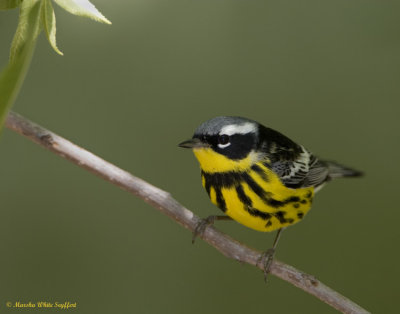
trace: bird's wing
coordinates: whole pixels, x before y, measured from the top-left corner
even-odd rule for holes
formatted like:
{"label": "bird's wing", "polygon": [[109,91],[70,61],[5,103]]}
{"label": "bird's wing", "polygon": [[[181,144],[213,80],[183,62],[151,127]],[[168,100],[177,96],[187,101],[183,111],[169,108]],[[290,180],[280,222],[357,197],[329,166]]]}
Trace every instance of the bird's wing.
{"label": "bird's wing", "polygon": [[327,163],[320,160],[310,152],[306,150],[303,146],[297,144],[282,134],[274,130],[260,126],[259,132],[260,138],[264,139],[258,149],[264,153],[270,168],[278,175],[285,186],[291,188],[299,188],[312,186],[317,187],[321,185],[327,180],[329,180],[329,175],[330,171]]}
{"label": "bird's wing", "polygon": [[280,154],[281,157],[276,159],[271,165],[272,170],[279,176],[285,186],[291,188],[299,188],[312,186],[317,187],[324,183],[328,179],[329,173],[329,169],[326,164],[318,159],[318,158],[301,146],[302,151],[297,154],[292,155],[282,159],[282,154]]}

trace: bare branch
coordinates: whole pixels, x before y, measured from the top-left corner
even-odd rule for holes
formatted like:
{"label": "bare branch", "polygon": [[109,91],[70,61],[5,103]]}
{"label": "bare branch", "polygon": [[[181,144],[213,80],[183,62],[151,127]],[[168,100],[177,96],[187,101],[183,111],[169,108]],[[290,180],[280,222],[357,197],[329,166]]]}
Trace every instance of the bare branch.
{"label": "bare branch", "polygon": [[[6,127],[28,138],[34,142],[63,157],[121,188],[130,192],[151,205],[192,232],[200,220],[195,214],[176,201],[169,193],[158,188],[102,159],[97,156],[44,128],[11,111],[6,121]],[[313,276],[296,269],[279,261],[274,260],[270,269],[272,274],[315,296],[343,313],[370,313],[347,298],[323,284]],[[234,259],[243,263],[247,263],[262,269],[263,265],[256,265],[261,252],[248,247],[219,231],[214,226],[208,226],[201,237],[207,242],[227,257]]]}

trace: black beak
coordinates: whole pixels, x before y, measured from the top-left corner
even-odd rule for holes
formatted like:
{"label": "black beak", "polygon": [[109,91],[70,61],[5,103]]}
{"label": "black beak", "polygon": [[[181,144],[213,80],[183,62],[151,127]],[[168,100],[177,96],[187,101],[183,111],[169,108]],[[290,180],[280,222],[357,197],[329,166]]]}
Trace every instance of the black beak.
{"label": "black beak", "polygon": [[209,144],[203,142],[199,139],[197,138],[194,138],[187,140],[177,145],[180,147],[185,148],[196,148],[209,147]]}

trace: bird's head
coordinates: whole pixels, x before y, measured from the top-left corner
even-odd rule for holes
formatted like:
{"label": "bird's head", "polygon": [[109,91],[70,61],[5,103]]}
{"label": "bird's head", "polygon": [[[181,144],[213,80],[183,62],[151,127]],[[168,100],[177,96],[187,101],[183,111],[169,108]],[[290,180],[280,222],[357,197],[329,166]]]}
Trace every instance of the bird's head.
{"label": "bird's head", "polygon": [[257,162],[260,158],[260,153],[256,151],[259,144],[259,124],[255,121],[239,117],[220,116],[207,121],[200,125],[196,130],[192,138],[179,144],[180,147],[193,149],[194,154],[198,160],[203,171],[208,172],[242,171],[250,168],[253,163]]}

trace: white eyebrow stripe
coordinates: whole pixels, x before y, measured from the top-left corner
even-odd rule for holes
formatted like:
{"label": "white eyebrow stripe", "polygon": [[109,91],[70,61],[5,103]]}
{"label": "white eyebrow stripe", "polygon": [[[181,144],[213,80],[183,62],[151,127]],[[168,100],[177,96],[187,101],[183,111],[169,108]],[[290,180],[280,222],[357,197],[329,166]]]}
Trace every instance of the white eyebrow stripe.
{"label": "white eyebrow stripe", "polygon": [[238,125],[239,124],[234,124],[228,125],[223,127],[219,133],[220,135],[225,134],[229,136],[233,135],[234,134],[239,134],[256,133],[256,126],[255,124],[250,122],[246,122],[246,123]]}

